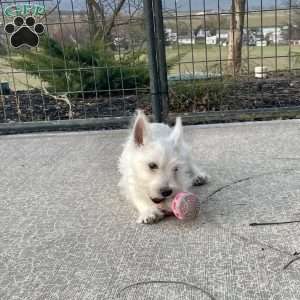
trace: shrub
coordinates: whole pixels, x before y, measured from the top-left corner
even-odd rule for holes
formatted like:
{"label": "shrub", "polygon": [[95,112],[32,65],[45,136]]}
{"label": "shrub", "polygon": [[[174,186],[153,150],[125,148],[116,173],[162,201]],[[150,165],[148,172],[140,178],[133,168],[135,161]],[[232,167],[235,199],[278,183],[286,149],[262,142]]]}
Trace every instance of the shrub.
{"label": "shrub", "polygon": [[216,79],[210,80],[196,80],[191,82],[185,81],[179,82],[175,82],[169,86],[170,102],[170,111],[177,112],[190,112],[226,109],[226,104],[223,100],[225,99],[227,94],[233,88],[233,83],[229,81],[223,81]]}
{"label": "shrub", "polygon": [[47,83],[47,88],[53,92],[68,92],[75,96],[79,94],[81,90],[88,94],[94,95],[96,91],[104,91],[114,90],[131,89],[148,87],[149,83],[148,69],[144,62],[139,61],[140,53],[135,55],[125,55],[121,57],[116,57],[112,50],[100,44],[76,47],[73,45],[62,47],[60,43],[53,39],[45,36],[41,41],[38,51],[32,50],[23,51],[23,55],[12,59],[13,68],[25,70],[30,74],[38,76]]}

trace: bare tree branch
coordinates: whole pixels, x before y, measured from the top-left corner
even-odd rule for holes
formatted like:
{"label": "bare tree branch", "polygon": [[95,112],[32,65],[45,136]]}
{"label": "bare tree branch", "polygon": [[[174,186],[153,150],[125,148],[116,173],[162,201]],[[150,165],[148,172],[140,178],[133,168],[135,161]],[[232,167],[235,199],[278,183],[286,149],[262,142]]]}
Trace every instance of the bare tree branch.
{"label": "bare tree branch", "polygon": [[[94,10],[94,14],[90,13],[89,16],[90,22],[94,25],[95,31],[91,32],[94,40],[101,38],[105,42],[112,43],[112,32],[114,27],[127,24],[134,23],[135,20],[131,19],[141,10],[142,4],[142,0],[132,1],[134,2],[128,1],[128,6],[129,12],[128,21],[125,16],[120,19],[121,22],[117,23],[117,19],[120,13],[126,2],[126,0],[114,0],[112,5],[112,0],[86,0],[92,8],[89,8]],[[99,20],[95,20],[98,15]],[[131,11],[130,6],[134,9]]]}
{"label": "bare tree branch", "polygon": [[105,37],[107,37],[111,32],[115,22],[115,20],[119,13],[125,3],[126,0],[120,0],[114,11],[110,22],[108,26],[103,35]]}

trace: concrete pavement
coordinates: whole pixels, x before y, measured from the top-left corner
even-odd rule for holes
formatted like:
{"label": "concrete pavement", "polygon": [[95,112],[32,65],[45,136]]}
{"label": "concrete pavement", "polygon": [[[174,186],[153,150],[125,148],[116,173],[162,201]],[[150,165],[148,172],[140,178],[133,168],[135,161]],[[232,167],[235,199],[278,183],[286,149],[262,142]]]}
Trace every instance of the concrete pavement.
{"label": "concrete pavement", "polygon": [[201,198],[201,214],[196,220],[185,223],[171,217],[155,225],[139,225],[135,223],[135,212],[119,195],[117,187],[119,176],[117,172],[117,159],[121,151],[121,146],[127,135],[127,130],[69,133],[0,136],[0,299],[104,299],[164,299],[168,300],[179,299],[300,299],[300,260],[294,262],[285,269],[287,263],[298,256],[300,249],[299,223],[278,225],[248,226],[254,222],[279,222],[300,220],[300,120],[185,127],[186,140],[192,144],[194,153],[211,177],[210,184],[194,190]]}

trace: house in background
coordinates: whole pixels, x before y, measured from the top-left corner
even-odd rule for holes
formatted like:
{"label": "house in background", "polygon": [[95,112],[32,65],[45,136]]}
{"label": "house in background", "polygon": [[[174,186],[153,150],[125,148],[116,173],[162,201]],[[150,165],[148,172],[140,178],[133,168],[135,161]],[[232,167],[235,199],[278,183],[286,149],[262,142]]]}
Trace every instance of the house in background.
{"label": "house in background", "polygon": [[216,45],[218,41],[218,37],[215,35],[213,36],[206,37],[206,44],[209,45]]}
{"label": "house in background", "polygon": [[201,29],[196,33],[195,37],[197,37],[195,38],[202,40],[200,39],[205,39],[207,37],[211,36],[211,34],[209,30],[206,31]]}
{"label": "house in background", "polygon": [[247,46],[255,46],[256,44],[257,39],[256,36],[254,32],[250,30],[244,29],[243,34],[243,44]]}
{"label": "house in background", "polygon": [[[280,27],[260,27],[249,29],[244,29],[243,36],[243,45],[248,46],[257,46],[262,47],[266,46],[270,44],[288,44],[288,26],[282,26]],[[205,41],[206,45],[220,45],[227,46],[229,39],[229,30],[221,29],[216,31],[216,35],[211,35],[211,31],[207,30],[200,29],[192,34],[183,35],[179,35],[170,28],[166,28],[165,31],[166,41],[170,43],[178,42],[179,44],[188,45],[192,45],[197,42]],[[300,39],[300,30],[294,26],[292,33],[291,39],[291,43],[297,46]]]}
{"label": "house in background", "polygon": [[262,33],[265,39],[273,33],[281,29],[279,27],[275,28],[277,27],[263,27],[258,30]]}
{"label": "house in background", "polygon": [[286,44],[288,43],[287,32],[288,28],[284,28],[287,26],[282,26],[284,27],[269,27],[257,28],[255,31],[256,40],[261,42],[258,43],[261,44],[261,43],[265,44],[265,41],[264,43],[265,40],[267,44],[271,43],[272,44]]}
{"label": "house in background", "polygon": [[219,36],[217,35],[206,37],[206,44],[209,45],[219,45],[217,44],[223,45],[227,45],[228,41],[228,33],[226,36],[224,33],[223,38],[219,38]]}
{"label": "house in background", "polygon": [[228,40],[229,36],[229,31],[227,30],[217,30],[216,32],[216,36],[222,40],[224,40],[222,41]]}
{"label": "house in background", "polygon": [[167,42],[172,43],[178,42],[180,44],[184,44],[188,45],[195,44],[195,42],[196,40],[194,35],[183,35],[181,36],[176,34],[178,33],[174,32],[173,32],[171,28],[166,28],[165,31],[165,38]]}
{"label": "house in background", "polygon": [[[294,24],[290,29],[290,38],[291,44],[296,45],[298,45],[300,40],[300,26],[296,24]],[[288,27],[287,29],[283,28],[285,31],[286,29],[286,33],[288,33]]]}
{"label": "house in background", "polygon": [[[255,38],[255,46],[259,47],[263,47],[268,45],[269,43],[268,38],[267,40],[267,35],[264,35],[263,32],[262,28],[259,28],[253,31]],[[270,34],[270,32],[267,33]]]}
{"label": "house in background", "polygon": [[277,30],[273,32],[269,35],[269,41],[275,44],[287,44],[288,40],[287,42],[286,34],[281,28],[277,28]]}
{"label": "house in background", "polygon": [[170,28],[166,28],[165,31],[166,41],[172,43],[177,41],[177,33],[172,31],[172,29]]}
{"label": "house in background", "polygon": [[267,40],[257,40],[256,42],[256,46],[259,47],[264,47],[268,45],[268,44]]}
{"label": "house in background", "polygon": [[188,36],[178,36],[178,39],[177,40],[179,44],[184,44],[188,45],[195,44],[195,37],[193,36],[194,37]]}

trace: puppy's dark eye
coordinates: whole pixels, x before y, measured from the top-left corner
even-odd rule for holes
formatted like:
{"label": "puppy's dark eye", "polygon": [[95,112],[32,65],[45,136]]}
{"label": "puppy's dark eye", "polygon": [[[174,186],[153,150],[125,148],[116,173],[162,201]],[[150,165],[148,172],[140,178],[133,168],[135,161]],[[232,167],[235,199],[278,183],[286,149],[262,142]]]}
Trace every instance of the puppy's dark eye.
{"label": "puppy's dark eye", "polygon": [[178,171],[178,167],[174,167],[173,170],[175,173]]}
{"label": "puppy's dark eye", "polygon": [[155,163],[152,162],[148,164],[149,168],[152,170],[158,169],[158,165]]}

